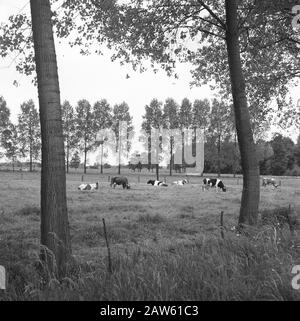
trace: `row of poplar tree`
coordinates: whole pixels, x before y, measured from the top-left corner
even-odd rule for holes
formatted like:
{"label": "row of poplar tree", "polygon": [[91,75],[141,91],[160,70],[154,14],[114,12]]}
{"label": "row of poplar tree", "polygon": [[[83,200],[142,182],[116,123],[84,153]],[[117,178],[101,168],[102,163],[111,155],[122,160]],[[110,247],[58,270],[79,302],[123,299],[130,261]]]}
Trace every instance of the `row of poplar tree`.
{"label": "row of poplar tree", "polygon": [[[150,103],[145,106],[145,111],[141,128],[150,136],[152,128],[178,129],[193,128],[203,128],[205,133],[205,163],[204,172],[209,173],[241,173],[240,155],[237,144],[234,120],[230,106],[215,99],[211,101],[206,99],[200,100],[196,99],[193,103],[185,97],[179,105],[173,98],[168,98],[163,102],[153,98]],[[88,153],[96,149],[102,143],[96,140],[96,136],[100,129],[110,128],[118,136],[119,130],[118,125],[120,121],[128,121],[128,131],[133,129],[129,107],[125,102],[111,106],[106,99],[99,100],[92,106],[87,100],[81,99],[74,108],[67,100],[62,103],[62,113],[66,160],[66,167],[68,172],[70,166],[78,167],[81,162],[79,154],[83,155],[83,162],[84,172],[86,172],[87,157]],[[13,165],[17,157],[25,157],[29,159],[29,170],[33,170],[33,162],[39,158],[41,148],[39,115],[32,99],[21,104],[21,112],[18,116],[18,121],[15,126],[10,120],[10,111],[3,97],[0,97],[0,110],[1,146],[4,151],[2,155],[11,160]],[[277,134],[269,142],[261,138],[257,139],[257,151],[261,170],[261,174],[284,175],[284,174],[295,175],[299,174],[300,158],[300,136],[296,144],[289,138]],[[145,150],[139,152],[147,152],[147,144],[145,144]],[[110,145],[111,148],[118,147]]]}
{"label": "row of poplar tree", "polygon": [[[105,98],[97,102],[92,106],[87,100],[83,99],[78,101],[74,109],[68,101],[64,101],[62,105],[62,111],[63,129],[65,145],[67,171],[69,168],[69,162],[72,152],[79,150],[84,156],[84,171],[86,171],[87,154],[96,148],[100,144],[96,140],[96,136],[100,129],[111,128],[118,136],[119,128],[119,121],[127,121],[130,130],[132,127],[132,117],[130,116],[128,104],[124,102],[116,105],[112,108]],[[29,159],[29,170],[32,171],[33,167],[33,162],[39,158],[41,149],[41,138],[39,114],[32,99],[21,104],[21,111],[19,115],[17,124],[13,124],[10,119],[10,111],[4,98],[0,96],[0,120],[1,146],[4,151],[1,156],[4,156],[9,159],[14,163],[17,158],[21,157]]]}
{"label": "row of poplar tree", "polygon": [[[183,128],[203,128],[205,135],[205,152],[204,173],[237,173],[241,174],[241,159],[237,141],[234,117],[230,103],[216,99],[210,101],[206,99],[202,100],[196,100],[192,103],[187,98],[183,99],[181,105],[177,104],[174,99],[168,98],[164,104],[156,99],[153,99],[150,104],[145,106],[145,113],[142,127],[149,135],[151,128],[163,127],[168,129]],[[252,118],[252,129],[255,137],[257,154],[261,175],[300,175],[300,134],[296,143],[290,138],[277,133],[269,140],[265,139],[271,124],[266,121],[263,122],[259,119]]]}

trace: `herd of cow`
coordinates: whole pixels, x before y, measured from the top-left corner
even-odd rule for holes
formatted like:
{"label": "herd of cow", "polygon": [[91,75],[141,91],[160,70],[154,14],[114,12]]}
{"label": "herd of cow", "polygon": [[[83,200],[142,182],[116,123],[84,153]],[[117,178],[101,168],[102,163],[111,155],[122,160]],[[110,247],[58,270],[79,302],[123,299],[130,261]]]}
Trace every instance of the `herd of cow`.
{"label": "herd of cow", "polygon": [[[203,183],[202,190],[204,191],[210,188],[215,188],[216,191],[221,190],[226,193],[226,187],[224,183],[218,178],[204,178]],[[117,176],[111,178],[110,186],[114,188],[118,185],[121,185],[125,189],[130,189],[130,185],[126,176]],[[99,190],[99,182],[95,182],[97,183],[92,183],[82,184],[78,186],[78,190],[85,191]],[[274,186],[276,188],[281,185],[281,182],[273,178],[263,178],[262,186],[266,187],[268,185]],[[167,185],[166,182],[157,180],[148,180],[147,184],[154,186],[161,187],[168,187],[168,183]],[[172,185],[182,186],[189,183],[188,179],[178,180],[173,182]]]}

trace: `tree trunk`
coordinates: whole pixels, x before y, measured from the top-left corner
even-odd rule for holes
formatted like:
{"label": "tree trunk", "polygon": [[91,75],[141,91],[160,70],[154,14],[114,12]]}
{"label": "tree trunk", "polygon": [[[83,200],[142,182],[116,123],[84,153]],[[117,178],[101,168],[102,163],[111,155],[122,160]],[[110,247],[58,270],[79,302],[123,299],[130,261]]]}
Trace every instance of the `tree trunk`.
{"label": "tree trunk", "polygon": [[156,179],[159,180],[159,164],[156,164]]}
{"label": "tree trunk", "polygon": [[69,146],[67,146],[67,156],[66,154],[67,162],[67,167],[66,165],[67,169],[66,167],[67,173],[69,173]]}
{"label": "tree trunk", "polygon": [[234,169],[233,167],[234,178],[236,177],[237,167],[237,136],[235,132],[234,147]]}
{"label": "tree trunk", "polygon": [[87,153],[86,147],[85,146],[84,155],[84,174],[86,174],[86,167]]}
{"label": "tree trunk", "polygon": [[[60,277],[66,275],[67,264],[71,255],[71,250],[66,195],[66,183],[64,142],[62,126],[62,117],[56,56],[51,21],[51,12],[49,0],[30,0],[31,10],[33,35],[38,86],[40,119],[41,126],[42,146],[41,192],[41,243],[53,253],[42,249],[41,258],[47,262],[49,269]],[[53,256],[54,254],[56,266],[53,266]]]}
{"label": "tree trunk", "polygon": [[32,172],[33,168],[32,167],[32,144],[30,141],[30,151],[29,149],[30,157],[29,164],[30,168],[30,172]]}
{"label": "tree trunk", "polygon": [[170,176],[172,176],[173,159],[173,137],[170,137],[170,174],[169,172]]}
{"label": "tree trunk", "polygon": [[118,168],[118,173],[120,176],[121,172],[121,141],[120,141],[118,159],[119,157],[118,163],[119,161]]}
{"label": "tree trunk", "polygon": [[221,175],[221,158],[220,160],[221,154],[221,136],[219,133],[218,138],[218,154],[217,152],[218,160],[218,177],[222,176]]}
{"label": "tree trunk", "polygon": [[105,143],[102,143],[101,146],[101,170],[100,171],[102,175],[103,173],[103,144]]}
{"label": "tree trunk", "polygon": [[259,179],[259,169],[251,126],[249,110],[247,104],[246,92],[245,87],[245,83],[240,56],[239,39],[239,32],[237,16],[238,2],[237,0],[225,0],[226,10],[226,24],[227,22],[226,39],[228,56],[230,73],[232,90],[233,101],[238,141],[241,155],[243,178],[243,188],[239,220],[239,224],[255,225],[257,222],[260,192]]}
{"label": "tree trunk", "polygon": [[148,170],[150,173],[151,164],[151,132],[148,138]]}

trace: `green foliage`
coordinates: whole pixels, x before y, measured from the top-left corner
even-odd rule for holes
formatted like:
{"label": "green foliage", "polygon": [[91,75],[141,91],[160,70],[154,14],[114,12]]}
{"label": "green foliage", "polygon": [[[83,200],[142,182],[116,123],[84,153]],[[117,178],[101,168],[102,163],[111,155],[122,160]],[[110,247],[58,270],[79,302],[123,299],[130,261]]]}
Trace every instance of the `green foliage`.
{"label": "green foliage", "polygon": [[0,96],[0,145],[4,150],[4,155],[0,152],[0,157],[5,156],[10,159],[15,160],[14,158],[17,156],[19,148],[18,144],[17,129],[10,121],[10,111],[5,100],[3,96]]}
{"label": "green foliage", "polygon": [[79,101],[78,102],[76,108],[76,134],[77,136],[80,140],[79,145],[81,150],[84,152],[91,150],[94,146],[95,142],[94,119],[94,115],[90,104],[87,100],[83,99]]}
{"label": "green foliage", "polygon": [[208,99],[203,99],[205,100],[195,100],[193,104],[192,114],[193,116],[193,126],[200,128],[205,128],[203,129],[207,130],[209,123],[210,101],[209,103]]}
{"label": "green foliage", "polygon": [[[132,120],[133,119],[129,112],[129,108],[128,103],[124,102],[120,104],[116,104],[113,108],[112,121],[112,129],[115,135],[116,139],[116,151],[118,151],[118,147],[120,143],[122,151],[126,151],[128,152],[131,148],[131,143],[130,141],[132,137],[131,135],[133,131]],[[126,122],[127,124],[127,128],[126,133],[122,131],[124,130],[120,127],[121,122]],[[120,137],[120,132],[122,136],[122,132],[123,134],[124,136],[125,137]]]}
{"label": "green foliage", "polygon": [[41,147],[41,137],[40,126],[39,115],[35,107],[33,100],[28,100],[30,101],[24,102],[21,106],[21,113],[18,117],[18,122],[17,129],[19,134],[20,150],[23,157],[29,156],[30,159],[38,159],[40,153]]}
{"label": "green foliage", "polygon": [[294,153],[295,161],[296,161],[298,166],[300,166],[300,134],[298,137],[297,143],[295,147],[295,155]]}
{"label": "green foliage", "polygon": [[111,127],[112,123],[112,109],[106,99],[102,99],[102,100],[96,102],[93,107],[94,121],[94,127],[97,132],[101,130],[102,129],[106,129]]}
{"label": "green foliage", "polygon": [[79,140],[76,131],[76,122],[75,113],[73,108],[68,101],[64,101],[62,105],[62,115],[63,131],[65,146],[66,152],[67,170],[68,172],[68,167],[70,154],[77,146],[79,142]]}
{"label": "green foliage", "polygon": [[178,129],[179,127],[180,120],[179,115],[179,106],[174,99],[170,98],[167,98],[163,107],[163,127],[170,130],[173,129]]}
{"label": "green foliage", "polygon": [[0,131],[6,129],[9,123],[10,111],[5,100],[3,96],[0,96]]}
{"label": "green foliage", "polygon": [[151,134],[151,128],[155,128],[156,129],[160,128],[162,125],[163,120],[162,103],[155,98],[151,100],[150,104],[145,106],[145,113],[143,116],[142,129],[145,130],[147,134]]}
{"label": "green foliage", "polygon": [[75,113],[73,108],[68,101],[65,100],[62,105],[62,115],[63,129],[65,144],[66,146],[70,151],[75,148],[78,143],[78,138],[76,134],[76,122]]}
{"label": "green foliage", "polygon": [[79,167],[80,163],[80,158],[79,153],[80,152],[76,151],[73,156],[70,162],[70,167],[77,169]]}
{"label": "green foliage", "polygon": [[191,126],[193,118],[192,109],[192,103],[186,98],[185,97],[182,101],[179,112],[179,127],[182,128],[188,128]]}
{"label": "green foliage", "polygon": [[292,140],[279,134],[276,134],[271,142],[274,154],[271,160],[271,170],[273,175],[283,175],[287,169],[292,169],[294,164],[294,144]]}
{"label": "green foliage", "polygon": [[[153,1],[130,1],[120,4],[114,1],[109,6],[93,2],[88,6],[81,0],[71,2],[67,2],[63,5],[64,10],[59,19],[55,20],[59,37],[68,37],[72,29],[76,29],[80,35],[73,43],[82,47],[84,51],[95,40],[99,43],[107,43],[109,47],[114,47],[116,51],[112,58],[131,63],[136,69],[146,57],[150,59],[153,69],[156,62],[170,74],[174,73],[175,61],[189,61],[196,67],[193,72],[194,84],[199,85],[213,80],[214,88],[220,89],[228,98],[230,91],[229,69],[227,61],[225,9],[224,3],[211,0],[201,1],[191,1],[165,0],[161,2]],[[259,1],[247,0],[239,3],[238,12],[241,53],[242,64],[247,86],[246,91],[255,134],[263,132],[265,123],[269,121],[268,115],[271,111],[270,103],[275,98],[282,101],[288,92],[289,87],[299,74],[299,35],[292,30],[290,12],[293,4],[297,4],[297,1],[286,2],[282,1],[275,3],[269,0]],[[78,16],[82,23],[75,25],[72,19]]]}
{"label": "green foliage", "polygon": [[7,127],[7,129],[3,130],[1,138],[1,144],[2,146],[5,150],[5,156],[10,159],[14,161],[15,161],[15,159],[19,154],[19,139],[18,135],[17,128],[16,126],[10,123]]}
{"label": "green foliage", "polygon": [[270,142],[267,142],[263,140],[259,140],[256,145],[256,147],[257,155],[260,167],[260,174],[263,175],[267,175],[271,173],[271,164],[272,158],[274,154],[273,149]]}

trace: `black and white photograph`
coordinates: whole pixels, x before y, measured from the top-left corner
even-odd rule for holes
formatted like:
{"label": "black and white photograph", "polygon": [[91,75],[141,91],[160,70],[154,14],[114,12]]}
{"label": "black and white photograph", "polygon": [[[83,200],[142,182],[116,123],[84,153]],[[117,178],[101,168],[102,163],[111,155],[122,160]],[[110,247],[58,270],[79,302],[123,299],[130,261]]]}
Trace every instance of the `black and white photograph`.
{"label": "black and white photograph", "polygon": [[[206,303],[219,301],[300,301],[300,0],[0,0],[0,311],[9,302],[95,302],[89,309],[74,304],[68,313],[84,315],[86,320],[96,320],[107,317],[120,319],[178,317],[201,318]],[[54,314],[57,308],[44,306],[44,313]],[[9,305],[9,311],[23,312]],[[214,314],[217,310],[210,306],[207,310]]]}

